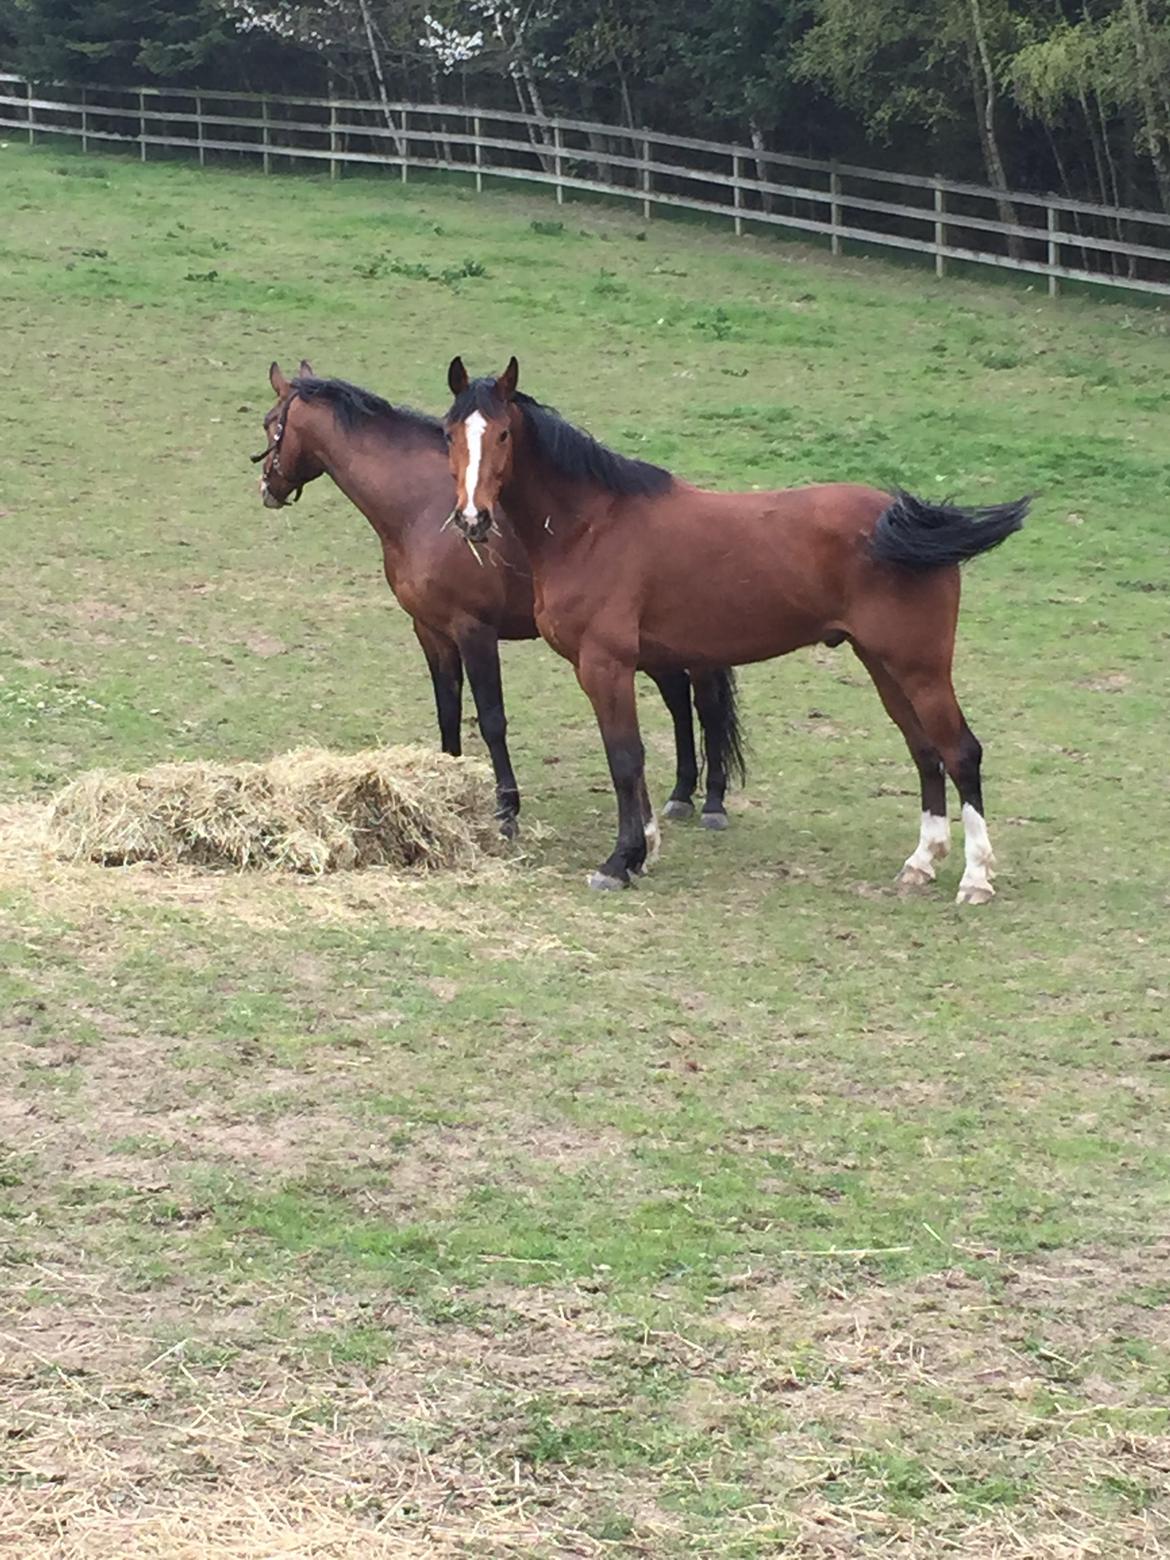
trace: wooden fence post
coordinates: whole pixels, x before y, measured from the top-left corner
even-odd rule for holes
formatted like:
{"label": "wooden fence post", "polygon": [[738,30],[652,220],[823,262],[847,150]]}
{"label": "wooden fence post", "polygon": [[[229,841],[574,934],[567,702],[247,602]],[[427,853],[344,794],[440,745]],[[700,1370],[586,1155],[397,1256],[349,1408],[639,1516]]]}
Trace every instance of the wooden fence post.
{"label": "wooden fence post", "polygon": [[741,168],[741,159],[739,153],[732,153],[733,201],[736,212],[734,219],[734,230],[737,237],[742,236],[743,228],[740,212],[742,205]]}
{"label": "wooden fence post", "polygon": [[[1057,236],[1060,232],[1059,215],[1057,208],[1051,206],[1047,208],[1048,246],[1048,265],[1053,266],[1060,265],[1060,242]],[[1048,276],[1048,293],[1050,297],[1058,296],[1060,289],[1060,278],[1054,274]]]}
{"label": "wooden fence post", "polygon": [[401,144],[402,154],[401,181],[405,184],[408,180],[408,160],[409,155],[408,122],[407,110],[404,104],[402,111],[402,140]]}
{"label": "wooden fence post", "polygon": [[482,173],[481,121],[479,114],[474,116],[473,126],[475,141],[474,149],[476,170],[475,177],[475,185],[477,193],[481,193],[483,188]]}
{"label": "wooden fence post", "polygon": [[145,93],[141,89],[139,93],[140,127],[140,160],[145,163],[147,159]]}
{"label": "wooden fence post", "polygon": [[83,154],[88,152],[88,132],[87,95],[87,90],[83,87],[81,91],[81,141]]}
{"label": "wooden fence post", "polygon": [[268,98],[266,94],[261,99],[262,139],[262,161],[263,171],[266,175],[270,173],[269,116]]}
{"label": "wooden fence post", "polygon": [[206,152],[204,142],[205,136],[203,114],[203,101],[202,94],[198,92],[195,95],[196,125],[199,164],[204,167]]}
{"label": "wooden fence post", "polygon": [[651,189],[651,175],[649,167],[650,153],[650,143],[648,138],[642,138],[642,157],[643,161],[642,178],[642,185],[644,196],[642,204],[644,219],[649,219],[651,215],[651,202],[648,197]]}
{"label": "wooden fence post", "polygon": [[28,135],[28,141],[30,146],[34,144],[35,135],[34,130],[34,111],[33,107],[34,87],[30,79],[26,84],[28,103],[27,107]]}
{"label": "wooden fence post", "polygon": [[945,215],[945,196],[941,181],[936,178],[934,189],[934,210],[936,215],[934,224],[935,264],[936,275],[941,278],[945,276],[946,262],[944,251],[946,246],[946,226],[943,219]]}
{"label": "wooden fence post", "polygon": [[[831,247],[831,253],[835,256],[839,256],[841,252],[841,240],[838,230],[841,224],[841,207],[839,201],[834,198],[830,205]],[[830,172],[830,194],[834,197],[840,197],[841,192],[841,180],[837,169],[833,168]]]}
{"label": "wooden fence post", "polygon": [[554,125],[554,134],[555,154],[554,161],[555,175],[557,180],[556,187],[556,200],[558,205],[564,205],[564,187],[560,181],[562,177],[562,133],[560,125],[557,121]]}
{"label": "wooden fence post", "polygon": [[336,180],[338,176],[338,164],[336,156],[339,145],[339,140],[337,128],[337,110],[331,87],[329,103],[330,116],[329,123],[329,138],[330,158],[329,167],[331,180]]}

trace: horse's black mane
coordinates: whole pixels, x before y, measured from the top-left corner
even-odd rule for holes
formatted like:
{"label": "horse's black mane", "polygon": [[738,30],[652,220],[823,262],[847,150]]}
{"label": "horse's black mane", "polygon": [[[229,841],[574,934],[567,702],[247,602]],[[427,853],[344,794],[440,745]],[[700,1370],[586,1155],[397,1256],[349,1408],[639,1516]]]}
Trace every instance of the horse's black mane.
{"label": "horse's black mane", "polygon": [[[619,496],[652,496],[666,492],[675,480],[669,471],[647,462],[623,456],[596,441],[592,436],[564,420],[556,410],[518,392],[512,397],[520,409],[537,451],[560,476],[573,480],[592,482]],[[448,421],[461,421],[477,411],[485,417],[499,417],[500,407],[495,378],[483,378],[472,381],[456,398],[446,417]]]}
{"label": "horse's black mane", "polygon": [[444,443],[442,425],[436,418],[410,408],[394,405],[369,391],[342,380],[305,376],[292,380],[292,391],[307,402],[323,402],[330,405],[338,422],[347,432],[369,421],[381,421],[394,424],[397,429],[412,429],[440,444]]}

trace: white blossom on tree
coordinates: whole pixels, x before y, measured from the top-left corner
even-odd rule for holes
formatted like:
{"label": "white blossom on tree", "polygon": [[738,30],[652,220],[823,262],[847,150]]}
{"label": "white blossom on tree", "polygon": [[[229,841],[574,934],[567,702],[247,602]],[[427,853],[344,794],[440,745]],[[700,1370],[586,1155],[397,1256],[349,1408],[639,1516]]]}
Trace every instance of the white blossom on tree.
{"label": "white blossom on tree", "polygon": [[433,51],[444,73],[448,73],[456,68],[477,58],[483,49],[484,37],[482,29],[469,33],[460,32],[457,28],[446,26],[428,13],[423,18],[427,31],[419,41],[421,47]]}

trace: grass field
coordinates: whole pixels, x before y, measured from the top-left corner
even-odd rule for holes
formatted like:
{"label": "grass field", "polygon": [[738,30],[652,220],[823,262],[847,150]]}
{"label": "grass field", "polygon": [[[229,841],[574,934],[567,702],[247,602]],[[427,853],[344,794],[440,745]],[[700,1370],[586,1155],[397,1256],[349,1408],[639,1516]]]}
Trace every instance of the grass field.
{"label": "grass field", "polygon": [[[0,151],[0,535],[0,950],[3,1441],[0,1553],[19,1557],[732,1556],[1151,1556],[1170,1552],[1170,1292],[1166,787],[1170,569],[1170,320],[1163,311],[956,281],[502,192],[149,166],[11,145]],[[955,908],[956,861],[930,893],[899,898],[891,880],[917,836],[917,785],[900,741],[848,651],[806,653],[741,674],[753,770],[726,836],[674,826],[654,875],[625,896],[589,896],[583,878],[611,844],[613,805],[592,717],[568,667],[543,646],[507,646],[504,675],[526,827],[520,853],[478,878],[355,876],[312,882],[54,865],[29,843],[30,807],[82,769],[182,757],[259,758],[292,746],[432,739],[430,684],[366,524],[324,480],[279,516],[261,510],[252,467],[273,356],[438,410],[452,353],[482,373],[519,354],[523,386],[617,445],[716,486],[853,478],[976,502],[1039,494],[1028,529],[967,575],[956,681],[982,742],[1000,897],[983,911]],[[654,792],[668,790],[671,752],[664,714],[643,699]]]}

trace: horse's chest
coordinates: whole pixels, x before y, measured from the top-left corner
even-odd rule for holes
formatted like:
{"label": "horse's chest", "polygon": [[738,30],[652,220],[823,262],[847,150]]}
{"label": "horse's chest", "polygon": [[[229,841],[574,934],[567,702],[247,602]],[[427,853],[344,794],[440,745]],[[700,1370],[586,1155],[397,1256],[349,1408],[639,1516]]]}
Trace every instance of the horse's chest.
{"label": "horse's chest", "polygon": [[534,612],[537,627],[542,637],[556,652],[570,660],[575,659],[575,653],[580,641],[580,629],[576,614],[569,603],[562,599],[558,593],[541,590],[538,585],[535,593]]}
{"label": "horse's chest", "polygon": [[553,613],[538,606],[535,614],[537,626],[543,639],[559,654],[569,659],[573,658],[576,636],[569,632],[567,625]]}

